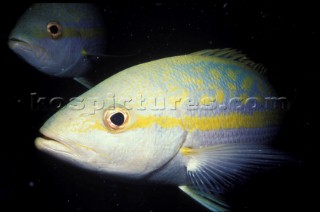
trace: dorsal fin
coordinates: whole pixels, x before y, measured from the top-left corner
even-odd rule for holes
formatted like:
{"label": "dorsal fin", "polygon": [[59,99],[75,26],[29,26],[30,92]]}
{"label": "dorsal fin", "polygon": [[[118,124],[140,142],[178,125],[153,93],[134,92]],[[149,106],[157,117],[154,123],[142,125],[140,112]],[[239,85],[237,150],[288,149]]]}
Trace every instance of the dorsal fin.
{"label": "dorsal fin", "polygon": [[213,57],[218,57],[227,59],[239,62],[244,64],[261,74],[265,74],[267,70],[262,64],[256,63],[249,59],[248,58],[247,56],[240,51],[233,49],[229,48],[225,48],[223,49],[210,49],[202,50],[197,52],[191,53],[191,55],[195,55]]}

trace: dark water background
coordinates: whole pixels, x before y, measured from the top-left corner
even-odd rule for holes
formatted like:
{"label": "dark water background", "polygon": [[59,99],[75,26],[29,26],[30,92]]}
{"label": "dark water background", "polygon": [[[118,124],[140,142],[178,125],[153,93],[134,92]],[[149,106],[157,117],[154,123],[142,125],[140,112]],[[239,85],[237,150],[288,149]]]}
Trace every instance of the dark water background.
{"label": "dark water background", "polygon": [[[287,113],[282,132],[277,142],[279,146],[297,158],[295,163],[258,176],[246,184],[229,193],[228,198],[235,211],[310,211],[315,207],[318,200],[313,192],[318,193],[318,180],[315,173],[319,168],[318,155],[317,118],[319,107],[315,101],[318,97],[319,87],[319,41],[319,26],[317,6],[307,1],[285,3],[266,1],[211,1],[205,2],[197,1],[185,3],[172,1],[168,2],[157,1],[157,3],[130,3],[126,2],[108,3],[95,2],[103,13],[108,27],[108,54],[128,54],[140,51],[141,53],[135,57],[110,60],[105,73],[100,73],[93,77],[98,81],[131,65],[164,57],[188,53],[204,49],[232,47],[243,51],[254,60],[263,63],[269,69],[268,76],[280,95],[288,97],[292,102],[291,108]],[[115,211],[162,211],[174,210],[207,211],[175,187],[134,185],[123,183],[116,183],[103,177],[72,167],[41,154],[34,148],[34,141],[40,127],[56,110],[53,106],[45,110],[31,110],[31,93],[35,92],[40,96],[54,97],[59,96],[67,98],[82,94],[86,89],[71,79],[59,79],[42,74],[18,58],[7,46],[7,36],[22,13],[32,4],[30,3],[7,2],[1,6],[0,48],[1,52],[0,66],[2,83],[1,117],[2,116],[0,172],[0,210],[4,212],[6,207],[11,210],[21,207],[26,210],[49,210],[94,211],[98,210]]]}

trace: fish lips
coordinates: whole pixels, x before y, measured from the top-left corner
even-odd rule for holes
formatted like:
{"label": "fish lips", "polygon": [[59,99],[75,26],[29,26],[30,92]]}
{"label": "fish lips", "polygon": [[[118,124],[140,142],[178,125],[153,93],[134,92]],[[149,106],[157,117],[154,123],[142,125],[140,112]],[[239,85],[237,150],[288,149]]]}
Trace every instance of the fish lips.
{"label": "fish lips", "polygon": [[9,48],[11,49],[18,54],[21,54],[18,52],[27,52],[31,53],[34,52],[34,46],[25,41],[14,37],[10,37],[8,43]]}
{"label": "fish lips", "polygon": [[13,51],[19,56],[27,62],[33,66],[41,70],[43,69],[45,61],[48,59],[48,53],[42,48],[40,46],[34,45],[30,42],[26,40],[22,39],[18,37],[10,37],[8,43],[9,48]]}
{"label": "fish lips", "polygon": [[37,137],[35,140],[35,145],[37,149],[55,157],[57,157],[63,160],[74,161],[72,162],[78,161],[78,157],[79,158],[77,154],[72,147],[60,139],[54,138],[51,136],[42,132],[40,132],[44,135],[41,137]]}

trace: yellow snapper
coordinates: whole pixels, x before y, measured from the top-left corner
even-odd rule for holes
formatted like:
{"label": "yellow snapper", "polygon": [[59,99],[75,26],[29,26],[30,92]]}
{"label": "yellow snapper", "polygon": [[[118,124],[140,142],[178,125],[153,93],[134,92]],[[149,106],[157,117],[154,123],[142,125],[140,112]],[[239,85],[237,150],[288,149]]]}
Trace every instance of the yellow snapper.
{"label": "yellow snapper", "polygon": [[279,127],[281,111],[276,107],[267,107],[265,100],[275,95],[273,89],[259,73],[264,70],[263,66],[254,63],[239,52],[231,49],[218,49],[216,50],[205,50],[191,54],[160,59],[131,67],[116,74],[105,80],[71,102],[49,119],[39,131],[45,136],[37,138],[35,142],[37,148],[54,156],[84,168],[127,179],[175,185],[195,200],[212,211],[227,210],[228,206],[219,197],[235,184],[242,181],[258,170],[277,164],[284,156],[269,146]]}

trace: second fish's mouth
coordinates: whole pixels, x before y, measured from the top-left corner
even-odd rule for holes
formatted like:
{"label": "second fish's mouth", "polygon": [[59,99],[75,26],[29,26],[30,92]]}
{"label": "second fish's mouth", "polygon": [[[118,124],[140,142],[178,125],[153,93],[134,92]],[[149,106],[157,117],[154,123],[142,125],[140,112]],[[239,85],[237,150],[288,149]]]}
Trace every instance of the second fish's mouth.
{"label": "second fish's mouth", "polygon": [[21,44],[24,45],[28,45],[31,46],[28,44],[29,43],[25,41],[18,38],[12,37],[10,37],[8,42],[9,46]]}
{"label": "second fish's mouth", "polygon": [[9,43],[10,41],[13,42],[26,42],[19,39],[12,37],[14,38],[9,38]]}
{"label": "second fish's mouth", "polygon": [[34,46],[33,46],[28,42],[24,40],[14,37],[10,37],[8,43],[9,48],[15,51],[25,51],[27,52],[32,51],[34,50]]}

